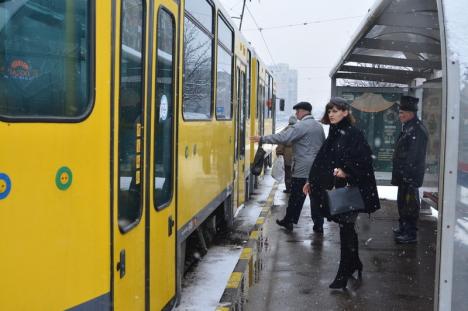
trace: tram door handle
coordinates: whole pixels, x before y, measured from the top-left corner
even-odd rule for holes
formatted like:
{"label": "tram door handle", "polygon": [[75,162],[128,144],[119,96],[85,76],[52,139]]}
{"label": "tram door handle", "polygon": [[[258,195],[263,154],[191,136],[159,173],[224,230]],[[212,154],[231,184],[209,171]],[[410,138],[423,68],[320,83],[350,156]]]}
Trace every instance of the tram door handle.
{"label": "tram door handle", "polygon": [[119,261],[117,264],[116,268],[120,273],[120,278],[122,278],[125,276],[126,270],[126,259],[125,250],[121,250],[120,252],[120,256]]}
{"label": "tram door handle", "polygon": [[172,217],[172,216],[173,215],[169,216],[168,221],[168,236],[171,236],[173,232],[173,228],[175,224],[175,222]]}

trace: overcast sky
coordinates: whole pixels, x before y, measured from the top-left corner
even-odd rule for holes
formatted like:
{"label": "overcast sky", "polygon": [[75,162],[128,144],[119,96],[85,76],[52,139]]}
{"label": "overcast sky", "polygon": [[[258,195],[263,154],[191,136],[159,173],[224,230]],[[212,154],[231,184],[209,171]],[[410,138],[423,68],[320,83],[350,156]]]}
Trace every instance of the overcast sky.
{"label": "overcast sky", "polygon": [[[321,109],[326,102],[330,95],[330,85],[329,72],[344,52],[349,42],[375,0],[328,0],[324,1],[304,0],[247,0],[247,7],[245,11],[242,29],[243,34],[254,45],[256,50],[265,63],[269,64],[278,63],[288,63],[292,69],[298,69],[298,100],[310,101],[316,108],[315,112]],[[231,17],[240,16],[242,8],[243,0],[220,0],[225,9],[230,13]],[[307,23],[308,25],[284,27],[279,26]],[[262,32],[266,43],[266,45],[257,27],[264,28]],[[250,11],[254,18],[250,15]]]}

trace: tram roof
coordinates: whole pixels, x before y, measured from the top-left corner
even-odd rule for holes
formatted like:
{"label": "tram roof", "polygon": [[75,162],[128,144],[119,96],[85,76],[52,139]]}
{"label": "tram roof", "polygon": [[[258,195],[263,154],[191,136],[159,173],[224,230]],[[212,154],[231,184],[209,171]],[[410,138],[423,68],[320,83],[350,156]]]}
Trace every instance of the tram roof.
{"label": "tram roof", "polygon": [[379,0],[371,8],[339,61],[330,73],[330,78],[372,81],[376,81],[408,85],[416,78],[423,78],[428,79],[434,71],[442,70],[441,55],[439,20],[436,0]]}

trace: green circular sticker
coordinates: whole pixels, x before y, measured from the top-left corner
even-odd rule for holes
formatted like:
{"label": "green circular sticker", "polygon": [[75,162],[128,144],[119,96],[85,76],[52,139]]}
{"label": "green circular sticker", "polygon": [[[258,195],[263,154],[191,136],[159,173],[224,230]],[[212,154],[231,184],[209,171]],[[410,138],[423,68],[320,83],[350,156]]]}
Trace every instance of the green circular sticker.
{"label": "green circular sticker", "polygon": [[72,182],[72,174],[71,170],[67,167],[64,166],[59,169],[56,174],[56,179],[55,179],[57,187],[61,190],[67,190],[70,186]]}

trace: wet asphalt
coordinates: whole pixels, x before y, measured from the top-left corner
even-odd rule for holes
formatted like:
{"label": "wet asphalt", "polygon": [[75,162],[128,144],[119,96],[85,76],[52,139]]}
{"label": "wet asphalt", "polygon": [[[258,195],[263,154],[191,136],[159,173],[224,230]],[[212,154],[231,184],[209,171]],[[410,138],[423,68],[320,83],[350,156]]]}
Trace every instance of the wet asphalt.
{"label": "wet asphalt", "polygon": [[306,200],[299,222],[290,233],[275,224],[275,219],[281,219],[285,212],[286,199],[279,188],[271,214],[265,224],[266,238],[268,247],[262,254],[264,267],[260,274],[260,280],[249,290],[248,301],[244,309],[248,311],[323,310],[412,310],[433,310],[434,298],[437,218],[430,216],[421,216],[419,221],[418,244],[400,245],[394,243],[392,229],[397,223],[398,215],[395,201],[381,200],[382,208],[369,218],[367,214],[360,214],[356,225],[359,242],[359,253],[364,266],[362,281],[350,279],[346,290],[332,290],[327,287],[334,280],[339,264],[339,226],[335,223],[325,221],[323,236],[313,232],[308,198]]}

